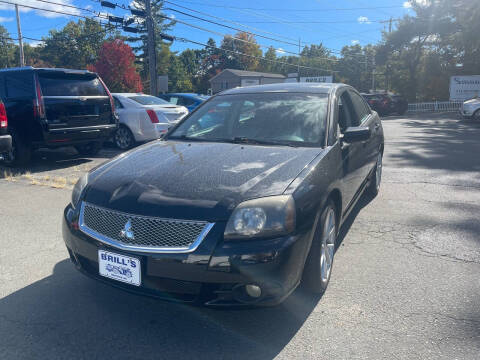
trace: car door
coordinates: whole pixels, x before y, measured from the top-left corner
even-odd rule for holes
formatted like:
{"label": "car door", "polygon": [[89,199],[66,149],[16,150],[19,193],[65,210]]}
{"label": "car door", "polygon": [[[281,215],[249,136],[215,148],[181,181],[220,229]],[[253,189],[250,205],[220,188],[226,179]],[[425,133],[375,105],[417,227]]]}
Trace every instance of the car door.
{"label": "car door", "polygon": [[[345,209],[347,212],[358,195],[364,179],[364,171],[366,164],[364,155],[365,151],[364,142],[347,143],[341,140],[341,152],[343,172],[342,187],[342,191],[345,202],[347,205]],[[349,90],[342,90],[338,97],[337,109],[338,117],[338,127],[341,135],[348,127],[360,126],[360,119],[355,110]]]}
{"label": "car door", "polygon": [[369,127],[371,135],[369,140],[362,142],[359,150],[362,154],[363,162],[363,167],[359,175],[364,179],[366,179],[375,165],[379,149],[379,145],[377,139],[377,133],[380,129],[380,119],[372,113],[369,107],[361,95],[352,90],[348,90],[350,95],[356,116],[359,122],[359,126]]}

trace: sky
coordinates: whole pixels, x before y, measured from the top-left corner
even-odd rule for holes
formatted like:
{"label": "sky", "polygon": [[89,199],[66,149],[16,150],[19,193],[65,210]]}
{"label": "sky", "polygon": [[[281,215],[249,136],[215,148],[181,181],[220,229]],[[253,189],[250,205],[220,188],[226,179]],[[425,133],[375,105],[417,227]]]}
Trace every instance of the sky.
{"label": "sky", "polygon": [[[388,23],[384,22],[391,18],[397,19],[412,11],[408,2],[403,0],[299,0],[295,1],[275,0],[244,0],[240,1],[230,0],[170,0],[164,4],[166,15],[179,20],[170,34],[182,38],[205,44],[211,36],[219,45],[224,34],[235,34],[234,30],[203,21],[178,12],[179,11],[262,35],[267,38],[256,37],[264,52],[270,46],[274,47],[279,55],[291,52],[298,53],[298,42],[305,44],[322,44],[336,53],[345,45],[377,43],[381,38],[382,30],[388,30]],[[20,16],[23,36],[41,40],[52,29],[61,29],[70,21],[76,21],[82,16],[103,16],[107,13],[117,16],[124,17],[129,15],[129,11],[118,7],[114,9],[102,8],[98,0],[0,0],[0,24],[7,28],[12,38],[17,38],[17,32],[14,7],[6,2],[67,13],[73,15],[68,15],[20,7]],[[172,46],[172,50],[181,51],[187,48],[200,48],[201,46],[186,42],[175,41]],[[109,0],[127,8],[131,0]],[[37,40],[25,40],[34,46],[38,44]],[[185,22],[198,28],[181,23]]]}

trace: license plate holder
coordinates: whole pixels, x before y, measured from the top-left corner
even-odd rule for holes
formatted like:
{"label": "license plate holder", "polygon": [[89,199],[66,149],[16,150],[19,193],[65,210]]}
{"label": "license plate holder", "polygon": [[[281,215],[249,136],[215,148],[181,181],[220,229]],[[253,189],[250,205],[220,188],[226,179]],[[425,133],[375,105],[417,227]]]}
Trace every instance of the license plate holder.
{"label": "license plate holder", "polygon": [[132,285],[137,286],[141,286],[141,264],[140,259],[133,257],[99,249],[98,254],[99,274],[105,277]]}

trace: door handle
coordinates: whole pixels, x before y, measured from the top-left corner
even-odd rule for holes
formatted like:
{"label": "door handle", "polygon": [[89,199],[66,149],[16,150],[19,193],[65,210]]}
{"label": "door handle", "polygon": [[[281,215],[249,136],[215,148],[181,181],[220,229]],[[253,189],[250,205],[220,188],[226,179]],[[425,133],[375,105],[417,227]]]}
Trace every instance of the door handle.
{"label": "door handle", "polygon": [[378,131],[380,127],[380,124],[378,123],[376,123],[374,127],[374,131]]}

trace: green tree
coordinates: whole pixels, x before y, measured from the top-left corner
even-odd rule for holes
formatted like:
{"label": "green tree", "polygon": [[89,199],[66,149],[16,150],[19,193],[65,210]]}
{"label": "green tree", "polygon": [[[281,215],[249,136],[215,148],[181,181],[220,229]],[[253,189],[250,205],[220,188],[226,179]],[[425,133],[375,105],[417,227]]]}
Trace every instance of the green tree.
{"label": "green tree", "polygon": [[7,68],[9,67],[18,66],[18,60],[15,60],[15,45],[11,37],[6,28],[0,25],[0,68]]}
{"label": "green tree", "polygon": [[228,68],[246,70],[256,70],[259,64],[259,59],[262,55],[260,47],[256,42],[255,37],[251,34],[244,32],[238,32],[234,37],[230,36],[225,36],[220,47],[223,51],[221,55],[222,68]]}
{"label": "green tree", "polygon": [[[90,64],[94,63],[102,44],[105,40],[108,32],[96,21],[89,19],[76,21],[69,22],[62,30],[51,30],[48,37],[44,38],[44,43],[40,48],[41,59],[55,67],[60,67],[80,69],[84,69]],[[110,34],[114,34],[113,29]]]}

